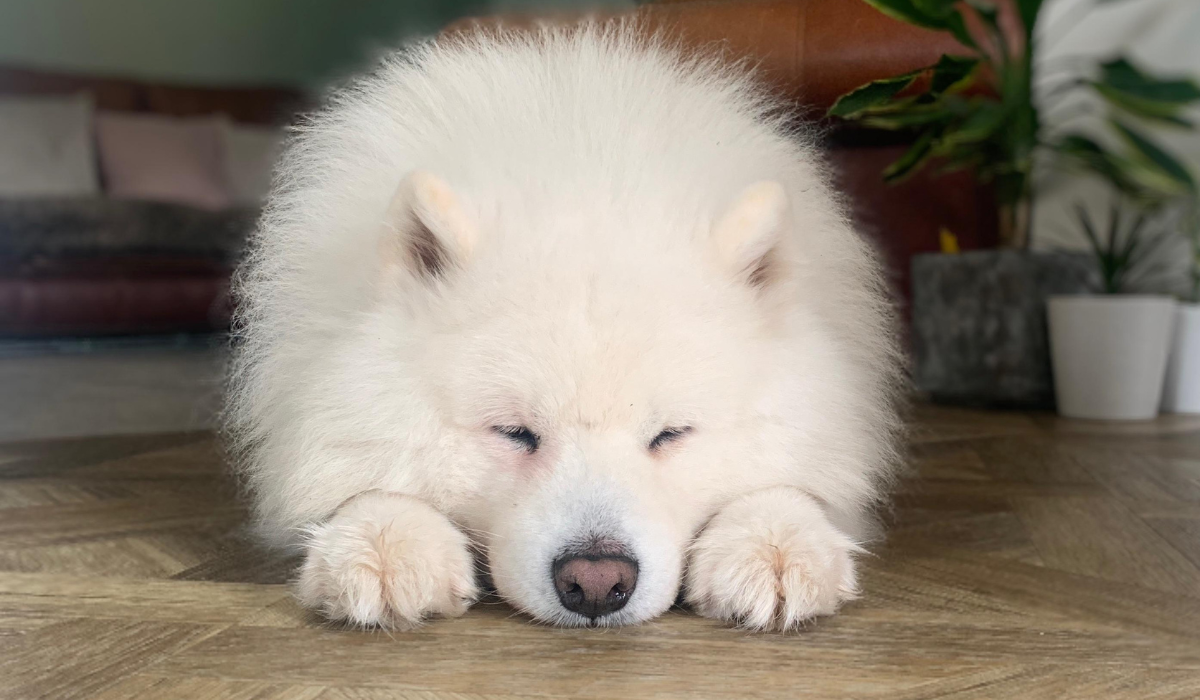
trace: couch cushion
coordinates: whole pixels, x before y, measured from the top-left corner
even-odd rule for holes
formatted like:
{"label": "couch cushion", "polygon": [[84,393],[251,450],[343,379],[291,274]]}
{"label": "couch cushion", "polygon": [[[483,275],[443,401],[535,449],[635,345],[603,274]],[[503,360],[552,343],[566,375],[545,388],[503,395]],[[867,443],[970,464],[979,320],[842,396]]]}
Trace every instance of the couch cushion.
{"label": "couch cushion", "polygon": [[79,94],[62,96],[0,97],[0,196],[52,196],[91,195],[98,193],[98,186],[92,136],[92,104],[89,96]]}
{"label": "couch cushion", "polygon": [[115,112],[99,112],[96,118],[97,143],[107,193],[114,198],[173,202],[214,210],[230,206],[232,199],[224,169],[219,118],[211,117],[188,119]]}

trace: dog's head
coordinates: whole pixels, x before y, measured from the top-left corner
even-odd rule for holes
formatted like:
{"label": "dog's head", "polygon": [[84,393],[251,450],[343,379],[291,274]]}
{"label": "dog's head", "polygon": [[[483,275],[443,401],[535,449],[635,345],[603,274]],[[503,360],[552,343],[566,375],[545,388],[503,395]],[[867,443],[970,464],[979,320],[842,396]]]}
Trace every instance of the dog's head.
{"label": "dog's head", "polygon": [[780,340],[787,317],[789,200],[782,185],[767,181],[744,188],[703,216],[668,210],[645,198],[637,209],[583,203],[539,208],[526,199],[497,206],[471,202],[433,176],[416,173],[404,183],[389,216],[394,228],[382,255],[394,263],[385,284],[415,334],[414,363],[457,464],[443,486],[469,494],[451,514],[483,544],[492,578],[501,596],[541,620],[570,625],[608,625],[644,621],[665,611],[677,597],[687,543],[724,498],[777,478],[787,440],[780,400],[792,375]]}

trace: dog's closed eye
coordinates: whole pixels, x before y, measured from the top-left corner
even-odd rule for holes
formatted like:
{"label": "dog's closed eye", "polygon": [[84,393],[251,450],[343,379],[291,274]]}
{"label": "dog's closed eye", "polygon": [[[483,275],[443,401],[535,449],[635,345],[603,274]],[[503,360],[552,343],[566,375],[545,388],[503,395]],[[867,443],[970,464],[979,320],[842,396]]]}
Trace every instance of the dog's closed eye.
{"label": "dog's closed eye", "polygon": [[517,445],[523,448],[527,453],[532,454],[536,452],[540,444],[540,437],[525,426],[494,426],[492,430],[504,436]]}
{"label": "dog's closed eye", "polygon": [[667,444],[678,440],[693,430],[690,426],[684,426],[682,427],[673,427],[665,428],[652,439],[647,448],[652,451],[657,451]]}

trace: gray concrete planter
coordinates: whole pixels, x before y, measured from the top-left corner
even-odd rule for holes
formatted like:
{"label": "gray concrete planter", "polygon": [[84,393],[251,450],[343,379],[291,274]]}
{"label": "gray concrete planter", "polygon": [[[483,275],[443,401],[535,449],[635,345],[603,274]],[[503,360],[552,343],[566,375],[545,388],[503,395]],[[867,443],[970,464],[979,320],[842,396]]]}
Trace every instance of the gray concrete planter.
{"label": "gray concrete planter", "polygon": [[1053,408],[1054,396],[1046,318],[1046,298],[1052,295],[1091,293],[1100,288],[1100,277],[1092,257],[1082,253],[1036,253],[1008,250],[991,250],[951,254],[921,254],[912,259],[914,380],[918,388],[938,402],[993,407]]}

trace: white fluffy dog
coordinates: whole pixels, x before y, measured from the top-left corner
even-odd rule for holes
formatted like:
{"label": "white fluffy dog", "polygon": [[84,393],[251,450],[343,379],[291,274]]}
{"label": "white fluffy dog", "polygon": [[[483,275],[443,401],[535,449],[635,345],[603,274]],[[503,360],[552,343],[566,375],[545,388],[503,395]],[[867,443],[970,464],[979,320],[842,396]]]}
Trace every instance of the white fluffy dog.
{"label": "white fluffy dog", "polygon": [[538,620],[564,625],[621,625],[650,620],[683,596],[699,613],[756,629],[786,629],[833,610],[856,593],[855,561],[895,456],[900,365],[890,308],[875,257],[850,225],[811,144],[787,127],[781,111],[744,70],[685,54],[630,27],[588,27],[503,37],[484,33],[408,49],[334,97],[292,139],[240,281],[240,342],[228,408],[229,428],[264,531],[274,541],[304,549],[298,596],[331,618],[362,625],[406,627],[432,615],[459,615],[474,601],[487,572],[501,597]]}

